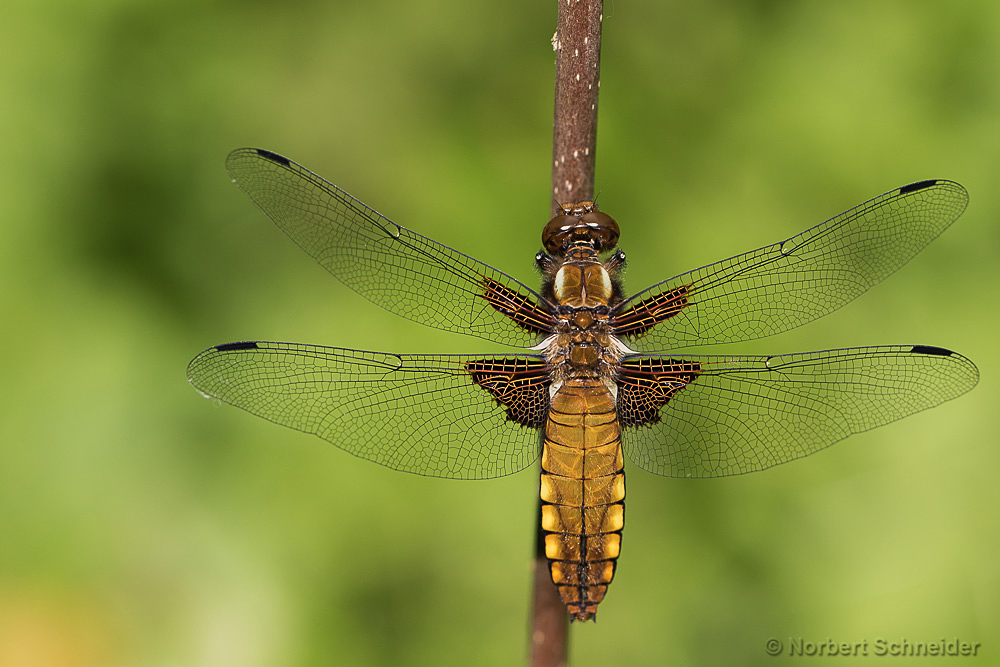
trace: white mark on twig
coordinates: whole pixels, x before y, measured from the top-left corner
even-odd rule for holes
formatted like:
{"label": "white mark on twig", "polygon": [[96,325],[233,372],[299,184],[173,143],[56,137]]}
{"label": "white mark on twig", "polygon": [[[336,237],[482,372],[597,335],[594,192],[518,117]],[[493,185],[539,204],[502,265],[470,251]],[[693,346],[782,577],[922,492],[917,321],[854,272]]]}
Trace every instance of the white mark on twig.
{"label": "white mark on twig", "polygon": [[561,43],[558,37],[558,30],[553,35],[550,41],[552,45],[553,51],[558,51],[561,47]]}
{"label": "white mark on twig", "polygon": [[581,77],[580,78],[580,74],[577,74],[575,78],[576,78],[576,81],[580,81]]}
{"label": "white mark on twig", "polygon": [[578,159],[579,155],[579,151],[575,149],[573,155],[574,159]]}

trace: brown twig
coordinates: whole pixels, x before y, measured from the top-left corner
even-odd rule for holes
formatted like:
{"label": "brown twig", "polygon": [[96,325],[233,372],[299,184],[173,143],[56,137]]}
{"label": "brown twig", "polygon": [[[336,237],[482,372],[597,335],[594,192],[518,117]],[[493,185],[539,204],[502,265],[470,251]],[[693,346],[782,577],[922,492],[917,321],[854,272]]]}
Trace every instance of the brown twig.
{"label": "brown twig", "polygon": [[555,116],[553,150],[552,190],[555,201],[551,209],[554,216],[558,203],[576,202],[593,198],[596,148],[597,106],[599,89],[601,30],[603,6],[602,0],[558,0],[558,25],[553,41],[556,57]]}
{"label": "brown twig", "polygon": [[[603,0],[558,0],[557,29],[552,41],[556,56],[556,67],[551,215],[555,215],[558,204],[593,199],[601,34],[603,15]],[[568,613],[551,581],[539,521],[534,566],[533,598],[530,661],[532,667],[560,667],[567,664],[568,634]]]}

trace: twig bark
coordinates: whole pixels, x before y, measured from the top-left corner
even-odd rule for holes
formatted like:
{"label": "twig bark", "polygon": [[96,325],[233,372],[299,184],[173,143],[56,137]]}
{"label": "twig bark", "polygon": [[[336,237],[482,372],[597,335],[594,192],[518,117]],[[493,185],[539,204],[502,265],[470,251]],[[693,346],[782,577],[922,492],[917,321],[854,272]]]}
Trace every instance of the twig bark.
{"label": "twig bark", "polygon": [[[599,87],[601,31],[603,16],[603,0],[558,0],[557,29],[552,41],[556,56],[556,67],[551,215],[555,215],[559,204],[593,199],[596,146],[597,106]],[[536,545],[530,654],[530,666],[535,667],[561,667],[567,664],[569,616],[550,578],[539,519]]]}
{"label": "twig bark", "polygon": [[555,215],[557,203],[574,202],[593,199],[596,149],[597,107],[599,89],[601,32],[603,16],[603,0],[558,0],[558,29],[552,40],[556,54],[555,119],[554,130],[552,186],[553,199],[552,214]]}

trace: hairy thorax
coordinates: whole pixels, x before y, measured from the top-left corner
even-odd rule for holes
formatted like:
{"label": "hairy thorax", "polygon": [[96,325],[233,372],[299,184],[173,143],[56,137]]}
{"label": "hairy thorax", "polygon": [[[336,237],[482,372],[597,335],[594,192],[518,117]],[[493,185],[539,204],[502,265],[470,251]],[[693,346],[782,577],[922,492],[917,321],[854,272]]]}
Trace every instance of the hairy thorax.
{"label": "hairy thorax", "polygon": [[621,360],[629,349],[611,333],[609,321],[611,309],[620,297],[613,273],[615,267],[614,258],[602,264],[595,249],[585,246],[570,247],[560,263],[554,262],[543,268],[546,272],[545,291],[557,308],[555,332],[537,347],[544,352],[553,372],[552,395],[556,392],[567,379],[581,377],[599,378],[613,394],[617,394],[615,382]]}

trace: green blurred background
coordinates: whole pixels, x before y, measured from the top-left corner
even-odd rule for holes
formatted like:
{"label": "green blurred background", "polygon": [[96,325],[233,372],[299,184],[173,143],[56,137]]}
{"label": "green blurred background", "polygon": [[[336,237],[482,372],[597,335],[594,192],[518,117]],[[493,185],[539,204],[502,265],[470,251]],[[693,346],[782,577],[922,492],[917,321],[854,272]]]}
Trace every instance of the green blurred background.
{"label": "green blurred background", "polygon": [[[258,145],[289,155],[405,225],[531,282],[540,230],[548,214],[555,2],[193,2],[9,2],[0,52],[2,359],[0,438],[0,665],[512,665],[524,657],[537,478],[532,471],[489,482],[457,482],[409,476],[360,461],[324,443],[204,399],[185,382],[185,365],[201,349],[230,340],[271,339],[403,352],[485,352],[488,343],[419,327],[378,309],[337,283],[292,244],[227,180],[222,161],[235,146]],[[629,468],[628,519],[618,574],[596,624],[572,627],[572,664],[774,664],[763,648],[767,639],[935,641],[943,637],[983,642],[977,665],[1000,661],[998,384],[996,331],[1000,241],[1000,4],[991,2],[687,3],[613,1],[606,6],[598,154],[599,201],[622,225],[632,291],[670,275],[792,235],[882,191],[923,178],[952,178],[971,190],[971,206],[954,227],[884,285],[822,322],[735,350],[777,353],[863,344],[922,343],[957,349],[979,363],[980,387],[956,401],[766,473],[714,481],[677,481]]]}

